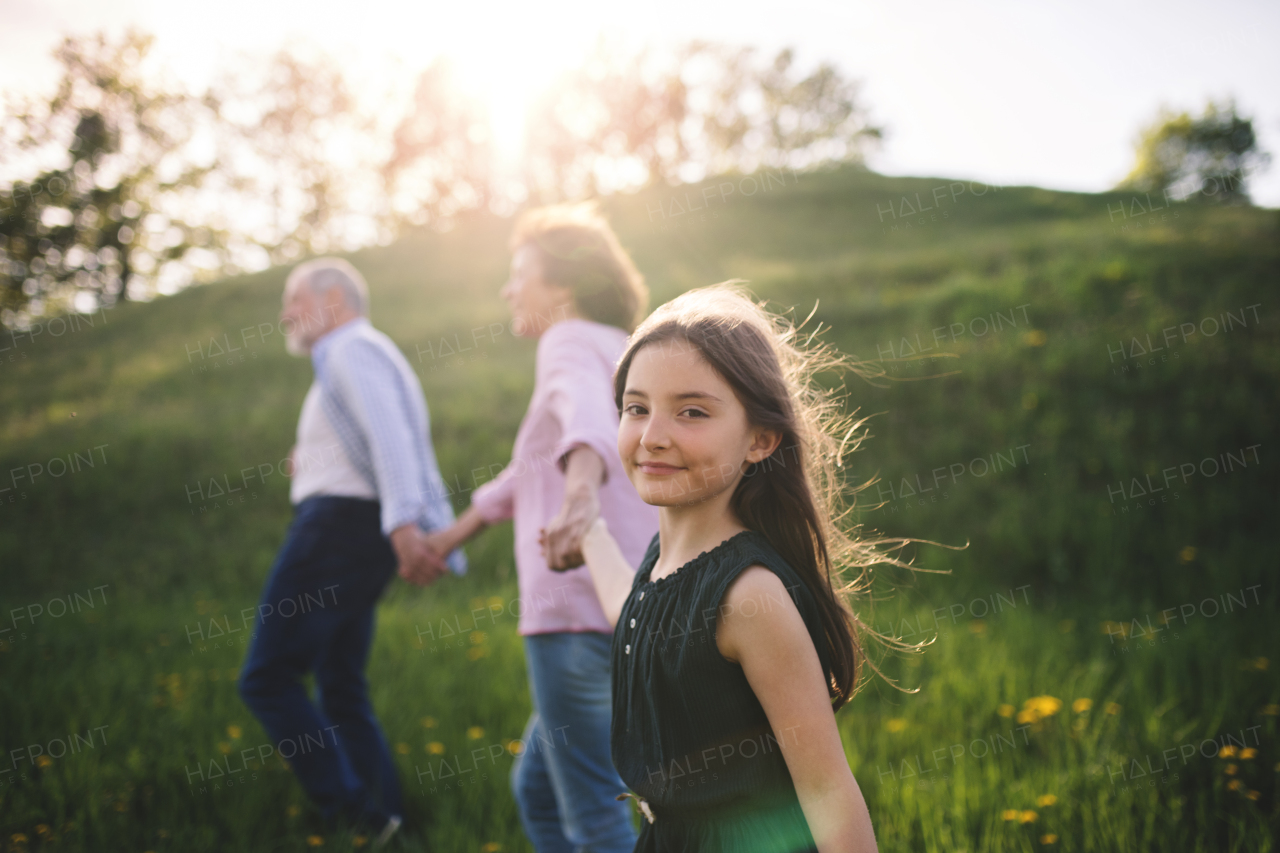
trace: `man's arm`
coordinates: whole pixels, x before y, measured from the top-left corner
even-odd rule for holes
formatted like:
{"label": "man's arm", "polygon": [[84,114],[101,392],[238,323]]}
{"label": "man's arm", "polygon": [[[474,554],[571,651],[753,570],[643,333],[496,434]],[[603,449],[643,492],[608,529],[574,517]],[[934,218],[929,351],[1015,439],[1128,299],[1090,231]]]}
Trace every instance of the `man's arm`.
{"label": "man's arm", "polygon": [[370,453],[376,489],[381,506],[381,529],[390,538],[400,560],[402,577],[428,583],[447,569],[441,556],[431,550],[417,525],[426,508],[425,496],[420,494],[418,484],[425,481],[425,436],[417,436],[413,427],[412,409],[396,367],[389,357],[370,342],[357,340],[351,342],[330,358],[327,369],[341,391],[366,439]]}

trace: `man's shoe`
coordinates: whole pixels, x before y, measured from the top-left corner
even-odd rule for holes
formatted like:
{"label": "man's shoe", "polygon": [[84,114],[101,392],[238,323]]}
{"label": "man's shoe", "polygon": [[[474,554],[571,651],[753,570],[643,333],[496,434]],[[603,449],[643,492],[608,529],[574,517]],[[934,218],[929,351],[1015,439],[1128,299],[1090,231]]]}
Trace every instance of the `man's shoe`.
{"label": "man's shoe", "polygon": [[372,842],[372,849],[379,849],[385,846],[400,828],[403,822],[402,817],[398,815],[394,815],[389,818],[379,834]]}

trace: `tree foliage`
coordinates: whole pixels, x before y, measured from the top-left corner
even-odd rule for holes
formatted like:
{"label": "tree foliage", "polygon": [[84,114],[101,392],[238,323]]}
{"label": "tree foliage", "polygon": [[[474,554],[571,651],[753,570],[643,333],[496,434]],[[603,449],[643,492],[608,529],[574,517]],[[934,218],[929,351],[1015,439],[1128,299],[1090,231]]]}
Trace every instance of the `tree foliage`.
{"label": "tree foliage", "polygon": [[1220,103],[1210,101],[1199,119],[1185,112],[1179,113],[1163,110],[1155,121],[1141,131],[1136,147],[1136,164],[1119,187],[1144,191],[1167,191],[1174,197],[1184,198],[1199,193],[1205,197],[1222,202],[1248,202],[1247,184],[1249,176],[1267,165],[1270,156],[1260,149],[1251,118],[1240,117],[1233,102]]}
{"label": "tree foliage", "polygon": [[462,210],[488,207],[501,192],[495,172],[491,130],[487,116],[476,103],[461,95],[448,63],[439,59],[419,75],[409,109],[394,130],[391,153],[380,169],[393,223],[418,225],[444,222]]}
{"label": "tree foliage", "polygon": [[828,162],[862,162],[868,147],[879,139],[882,131],[871,123],[855,82],[845,78],[835,66],[823,63],[806,76],[799,75],[792,50],[781,50],[772,60],[764,61],[755,50],[694,41],[674,51],[619,54],[602,45],[584,66],[563,76],[538,104],[530,121],[527,173],[531,193],[540,200],[580,197],[655,183],[675,184],[729,171],[749,172],[761,167],[806,168]]}
{"label": "tree foliage", "polygon": [[6,326],[23,325],[42,313],[92,309],[123,299],[172,292],[190,282],[292,261],[307,254],[349,250],[389,240],[406,228],[447,225],[453,217],[472,208],[509,212],[522,203],[587,197],[658,183],[674,184],[726,172],[860,160],[881,131],[870,123],[856,84],[826,63],[802,74],[790,49],[766,59],[753,50],[695,41],[670,51],[620,52],[602,45],[582,67],[558,79],[529,115],[525,158],[514,173],[500,167],[487,112],[463,94],[448,64],[440,60],[424,70],[406,99],[355,91],[338,60],[298,45],[221,75],[203,92],[188,92],[170,83],[152,57],[150,37],[132,30],[121,37],[66,38],[56,53],[63,71],[56,93],[8,110],[0,130],[6,208],[0,221],[0,315]]}
{"label": "tree foliage", "polygon": [[102,37],[65,39],[55,52],[63,70],[56,92],[47,102],[21,103],[12,118],[4,159],[29,163],[31,178],[14,182],[5,194],[8,210],[0,223],[0,307],[9,321],[17,310],[64,310],[74,305],[87,310],[141,293],[140,275],[159,281],[182,279],[188,267],[216,261],[198,253],[218,246],[218,238],[194,216],[189,201],[213,163],[199,160],[192,144],[205,104],[145,72],[152,39],[132,30],[116,43]]}

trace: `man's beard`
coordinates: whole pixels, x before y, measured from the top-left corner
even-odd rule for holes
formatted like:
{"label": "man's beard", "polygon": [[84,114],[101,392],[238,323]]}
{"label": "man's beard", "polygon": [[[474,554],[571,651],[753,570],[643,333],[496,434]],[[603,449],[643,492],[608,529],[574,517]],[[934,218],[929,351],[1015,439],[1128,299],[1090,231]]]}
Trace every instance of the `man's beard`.
{"label": "man's beard", "polygon": [[286,336],[286,351],[291,355],[297,357],[306,357],[310,355],[310,349],[309,342],[304,341],[299,334],[290,334]]}

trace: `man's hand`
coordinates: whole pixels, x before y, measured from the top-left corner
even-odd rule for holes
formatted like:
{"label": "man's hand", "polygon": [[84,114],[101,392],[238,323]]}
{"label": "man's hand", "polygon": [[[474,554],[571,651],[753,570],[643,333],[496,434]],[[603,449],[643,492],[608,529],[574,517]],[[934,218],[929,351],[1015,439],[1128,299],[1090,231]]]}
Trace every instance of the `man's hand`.
{"label": "man's hand", "polygon": [[595,451],[588,447],[580,446],[570,452],[567,463],[565,497],[561,509],[539,536],[547,564],[554,571],[564,571],[582,566],[585,562],[581,549],[583,537],[599,515],[598,489],[605,472],[604,462]]}
{"label": "man's hand", "polygon": [[456,523],[446,528],[423,533],[424,541],[431,550],[445,559],[462,544],[458,534],[458,524]]}
{"label": "man's hand", "polygon": [[425,533],[414,523],[408,523],[394,530],[390,538],[398,559],[398,573],[402,579],[420,586],[429,585],[449,571],[443,556],[430,546]]}

